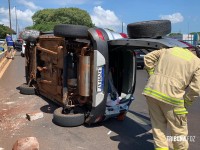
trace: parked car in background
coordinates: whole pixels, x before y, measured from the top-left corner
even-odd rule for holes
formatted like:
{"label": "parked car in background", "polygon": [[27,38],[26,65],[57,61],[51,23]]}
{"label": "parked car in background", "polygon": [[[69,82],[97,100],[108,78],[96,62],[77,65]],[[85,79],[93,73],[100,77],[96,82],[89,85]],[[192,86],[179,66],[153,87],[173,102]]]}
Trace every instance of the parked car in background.
{"label": "parked car in background", "polygon": [[17,39],[15,42],[15,49],[18,51],[22,51],[22,46],[23,40],[21,39]]}
{"label": "parked car in background", "polygon": [[15,42],[15,49],[20,52],[21,50],[21,56],[24,57],[25,56],[25,52],[26,42],[22,39],[17,39]]}
{"label": "parked car in background", "polygon": [[24,57],[25,55],[26,42],[23,40],[22,45],[21,56]]}
{"label": "parked car in background", "polygon": [[135,50],[134,50],[136,57],[136,59],[137,67],[141,67],[142,70],[144,67],[144,56],[147,54],[141,49],[137,49]]}
{"label": "parked car in background", "polygon": [[191,44],[185,41],[181,40],[178,40],[181,42],[187,45],[189,50],[194,51],[194,46]]}
{"label": "parked car in background", "polygon": [[188,46],[187,49],[188,49],[194,54],[199,57],[200,57],[200,55],[199,48],[194,46],[191,44],[185,41],[181,40],[178,40],[181,42],[187,45]]}

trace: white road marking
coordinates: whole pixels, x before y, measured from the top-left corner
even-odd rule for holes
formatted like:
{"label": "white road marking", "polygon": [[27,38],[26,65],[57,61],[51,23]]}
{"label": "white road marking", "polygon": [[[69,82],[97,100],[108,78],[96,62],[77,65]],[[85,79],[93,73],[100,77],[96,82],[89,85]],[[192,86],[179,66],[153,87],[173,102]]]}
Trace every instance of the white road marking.
{"label": "white road marking", "polygon": [[81,149],[87,149],[79,146],[76,148]]}
{"label": "white road marking", "polygon": [[136,135],[136,137],[141,137],[147,134],[152,134],[152,130],[151,130],[147,131],[147,132]]}
{"label": "white road marking", "polygon": [[16,102],[5,102],[7,103],[3,103],[9,105],[14,103]]}

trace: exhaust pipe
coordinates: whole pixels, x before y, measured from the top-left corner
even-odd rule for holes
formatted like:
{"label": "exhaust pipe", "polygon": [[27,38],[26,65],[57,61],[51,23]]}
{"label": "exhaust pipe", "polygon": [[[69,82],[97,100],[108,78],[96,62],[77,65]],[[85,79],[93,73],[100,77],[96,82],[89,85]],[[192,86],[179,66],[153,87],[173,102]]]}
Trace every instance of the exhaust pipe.
{"label": "exhaust pipe", "polygon": [[90,56],[79,56],[79,66],[78,64],[79,68],[78,66],[79,72],[78,79],[79,95],[87,97],[90,96]]}

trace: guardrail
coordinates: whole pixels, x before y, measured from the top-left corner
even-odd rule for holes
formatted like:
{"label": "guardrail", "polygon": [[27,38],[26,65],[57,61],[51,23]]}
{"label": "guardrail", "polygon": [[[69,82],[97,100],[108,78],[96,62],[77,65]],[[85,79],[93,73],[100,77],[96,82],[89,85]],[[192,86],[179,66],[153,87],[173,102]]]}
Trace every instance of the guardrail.
{"label": "guardrail", "polygon": [[0,48],[3,48],[5,50],[1,50],[0,53],[0,64],[1,62],[5,56],[5,52],[7,51],[7,46],[5,45],[0,44]]}
{"label": "guardrail", "polygon": [[3,74],[5,65],[6,65],[9,60],[6,58],[5,59],[6,54],[5,56],[5,51],[0,53],[0,80]]}
{"label": "guardrail", "polygon": [[0,52],[0,63],[5,56],[5,52]]}

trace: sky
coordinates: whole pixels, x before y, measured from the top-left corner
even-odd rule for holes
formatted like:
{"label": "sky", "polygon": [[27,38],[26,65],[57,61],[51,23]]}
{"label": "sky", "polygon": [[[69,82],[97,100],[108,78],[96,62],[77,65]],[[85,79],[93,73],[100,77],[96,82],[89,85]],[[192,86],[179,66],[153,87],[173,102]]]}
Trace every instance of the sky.
{"label": "sky", "polygon": [[[131,23],[150,20],[154,20],[167,19],[171,21],[172,25],[172,33],[179,33],[186,34],[192,32],[200,32],[200,14],[199,10],[200,4],[200,0],[144,0],[47,0],[10,0],[10,4],[12,23],[12,27],[15,31],[16,27],[16,16],[17,14],[18,28],[19,30],[23,30],[27,26],[33,25],[32,16],[36,11],[47,8],[63,8],[74,7],[82,9],[87,11],[91,17],[92,21],[96,26],[106,28],[112,29],[119,32],[122,32],[122,23],[123,25],[123,31],[126,32],[126,26]],[[9,26],[8,0],[0,0],[0,24],[3,24]]]}

